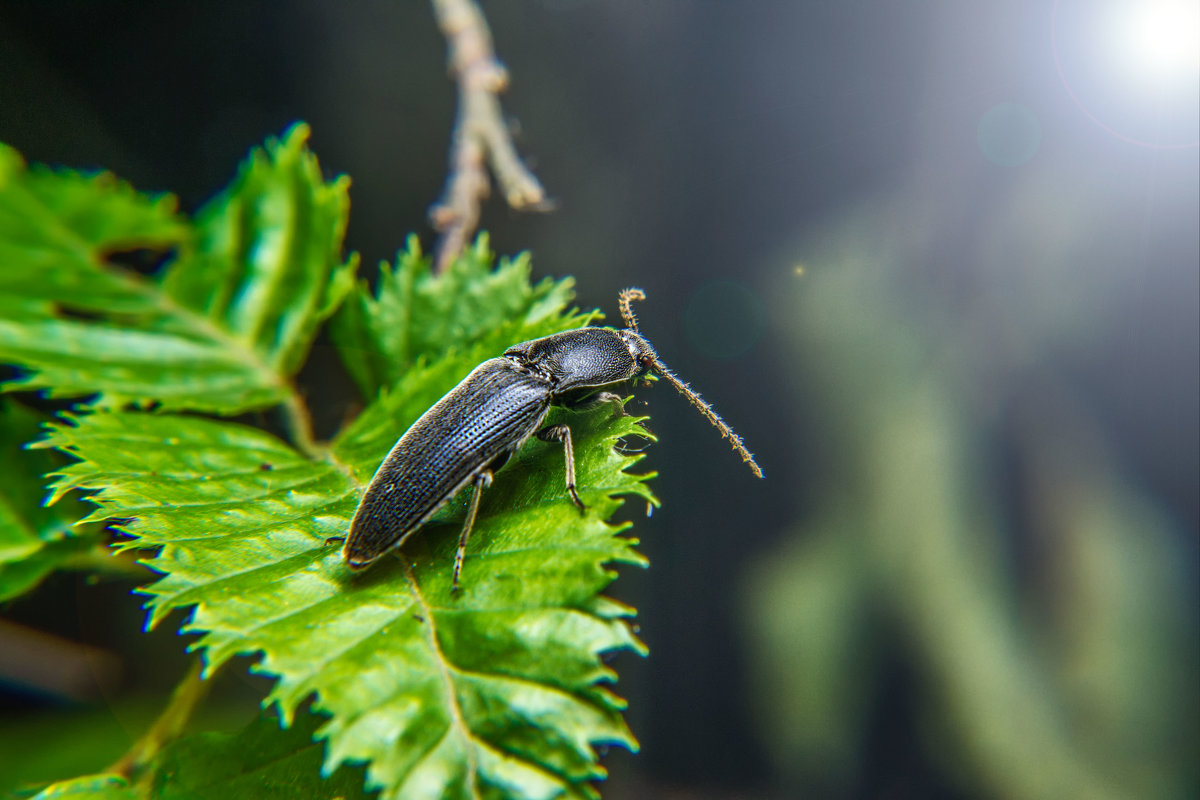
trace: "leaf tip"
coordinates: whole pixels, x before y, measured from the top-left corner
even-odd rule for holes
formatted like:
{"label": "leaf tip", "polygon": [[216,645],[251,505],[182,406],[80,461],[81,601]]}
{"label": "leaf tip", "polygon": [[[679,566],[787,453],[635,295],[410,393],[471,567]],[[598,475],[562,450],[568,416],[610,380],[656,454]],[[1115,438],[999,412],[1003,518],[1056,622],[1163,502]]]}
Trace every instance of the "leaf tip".
{"label": "leaf tip", "polygon": [[311,135],[311,126],[306,122],[302,120],[296,120],[289,125],[282,134],[280,142],[281,149],[291,150],[302,148],[307,142]]}

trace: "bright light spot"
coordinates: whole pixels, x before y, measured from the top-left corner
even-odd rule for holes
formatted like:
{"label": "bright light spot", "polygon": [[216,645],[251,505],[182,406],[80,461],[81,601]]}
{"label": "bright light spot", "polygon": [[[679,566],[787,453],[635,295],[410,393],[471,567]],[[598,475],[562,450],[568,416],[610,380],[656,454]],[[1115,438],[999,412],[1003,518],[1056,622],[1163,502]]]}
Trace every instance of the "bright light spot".
{"label": "bright light spot", "polygon": [[1141,146],[1166,149],[1193,149],[1200,145],[1200,0],[1055,0],[1051,21],[1055,67],[1071,100],[1093,122],[1117,138]]}
{"label": "bright light spot", "polygon": [[794,274],[799,277],[805,275],[806,269],[803,264],[796,264],[793,269]]}
{"label": "bright light spot", "polygon": [[1189,78],[1200,74],[1200,0],[1133,0],[1121,5],[1120,13],[1115,15],[1113,22],[1121,42],[1121,49],[1132,67],[1144,73],[1146,77],[1162,79]]}

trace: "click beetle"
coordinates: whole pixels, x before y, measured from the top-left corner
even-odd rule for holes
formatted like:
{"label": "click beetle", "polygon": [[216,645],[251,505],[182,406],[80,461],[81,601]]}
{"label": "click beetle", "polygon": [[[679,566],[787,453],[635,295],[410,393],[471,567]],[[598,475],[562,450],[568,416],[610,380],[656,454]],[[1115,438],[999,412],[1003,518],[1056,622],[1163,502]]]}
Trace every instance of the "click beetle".
{"label": "click beetle", "polygon": [[652,372],[671,384],[719,430],[758,478],[764,475],[740,438],[702,398],[668,368],[639,330],[630,302],[646,297],[640,289],[626,289],[619,294],[619,308],[627,328],[583,327],[511,346],[500,356],[483,362],[423,415],[398,440],[372,478],[355,513],[341,553],[351,569],[362,569],[402,543],[467,484],[474,486],[453,564],[452,590],[457,591],[468,537],[473,527],[483,490],[490,485],[494,473],[532,436],[564,445],[567,494],[582,513],[586,509],[577,492],[571,431],[566,424],[541,425],[551,405],[578,408],[621,398],[600,389]]}

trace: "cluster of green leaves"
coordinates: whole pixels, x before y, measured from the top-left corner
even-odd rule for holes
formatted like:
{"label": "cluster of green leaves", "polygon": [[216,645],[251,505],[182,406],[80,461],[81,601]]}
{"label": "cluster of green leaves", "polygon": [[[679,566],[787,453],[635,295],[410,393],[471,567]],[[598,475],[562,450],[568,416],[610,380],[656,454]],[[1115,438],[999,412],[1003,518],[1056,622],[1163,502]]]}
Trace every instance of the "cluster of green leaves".
{"label": "cluster of green leaves", "polygon": [[[628,495],[654,502],[643,476],[627,472],[638,459],[614,449],[622,437],[646,435],[637,419],[596,411],[571,416],[579,483],[588,511],[582,517],[564,495],[562,449],[534,440],[516,456],[484,496],[458,596],[450,593],[449,570],[464,504],[453,501],[398,556],[361,575],[351,574],[327,539],[345,535],[360,492],[399,434],[478,363],[514,343],[586,324],[590,317],[568,310],[570,280],[530,284],[527,258],[494,264],[484,239],[437,277],[413,240],[393,270],[384,264],[376,293],[354,279],[357,259],[341,257],[349,203],[345,178],[326,182],[306,144],[307,129],[300,125],[250,155],[233,184],[190,220],[176,213],[174,199],[142,195],[112,177],[26,166],[14,151],[0,147],[0,362],[18,366],[21,375],[3,387],[78,399],[75,409],[51,423],[38,445],[73,457],[53,474],[52,502],[83,491],[94,508],[74,528],[40,510],[18,517],[0,556],[15,564],[81,531],[95,533],[106,520],[124,536],[115,547],[149,552],[144,563],[162,577],[144,588],[151,627],[179,608],[189,612],[180,632],[195,635],[209,675],[236,654],[257,654],[256,670],[276,678],[268,699],[283,726],[261,723],[235,744],[212,736],[169,744],[130,784],[112,775],[50,786],[46,796],[210,796],[221,787],[187,788],[203,772],[230,791],[250,772],[279,768],[281,749],[300,748],[285,762],[337,777],[351,764],[365,764],[366,786],[388,798],[596,796],[597,744],[636,745],[620,714],[624,702],[607,688],[616,678],[600,657],[615,650],[642,650],[626,622],[632,610],[601,595],[618,563],[643,563],[620,527],[606,522]],[[368,406],[327,444],[314,443],[295,378],[322,323],[334,315],[331,337]],[[218,417],[282,407],[293,441]],[[165,263],[148,274],[122,265],[134,250]],[[237,769],[216,770],[234,749]]]}

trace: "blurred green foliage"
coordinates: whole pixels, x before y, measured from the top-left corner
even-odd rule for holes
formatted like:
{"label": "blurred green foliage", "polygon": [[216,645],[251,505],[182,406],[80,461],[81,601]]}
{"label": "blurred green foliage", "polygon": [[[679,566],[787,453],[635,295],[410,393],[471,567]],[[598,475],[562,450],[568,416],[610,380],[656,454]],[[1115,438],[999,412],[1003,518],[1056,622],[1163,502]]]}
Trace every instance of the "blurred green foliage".
{"label": "blurred green foliage", "polygon": [[1049,355],[1103,326],[1116,282],[1101,274],[1067,292],[1055,291],[1078,258],[1049,251],[1023,266],[1026,295],[1017,294],[1006,264],[965,304],[917,282],[925,243],[917,237],[919,208],[892,206],[851,214],[811,245],[803,279],[780,289],[798,361],[817,379],[802,391],[825,437],[817,496],[822,498],[775,552],[748,572],[744,604],[763,739],[786,786],[842,796],[858,787],[871,709],[883,691],[885,651],[914,678],[922,747],[965,794],[1025,800],[1186,797],[1196,786],[1197,640],[1183,534],[1125,472],[1090,415],[1088,398],[1043,365]]}
{"label": "blurred green foliage", "polygon": [[80,503],[67,503],[48,509],[42,502],[46,492],[43,476],[60,463],[51,453],[26,450],[25,445],[37,437],[42,418],[36,412],[0,397],[0,602],[19,596],[32,589],[53,570],[74,566],[86,569],[104,569],[106,557],[98,526],[77,526],[73,524],[86,512]]}

